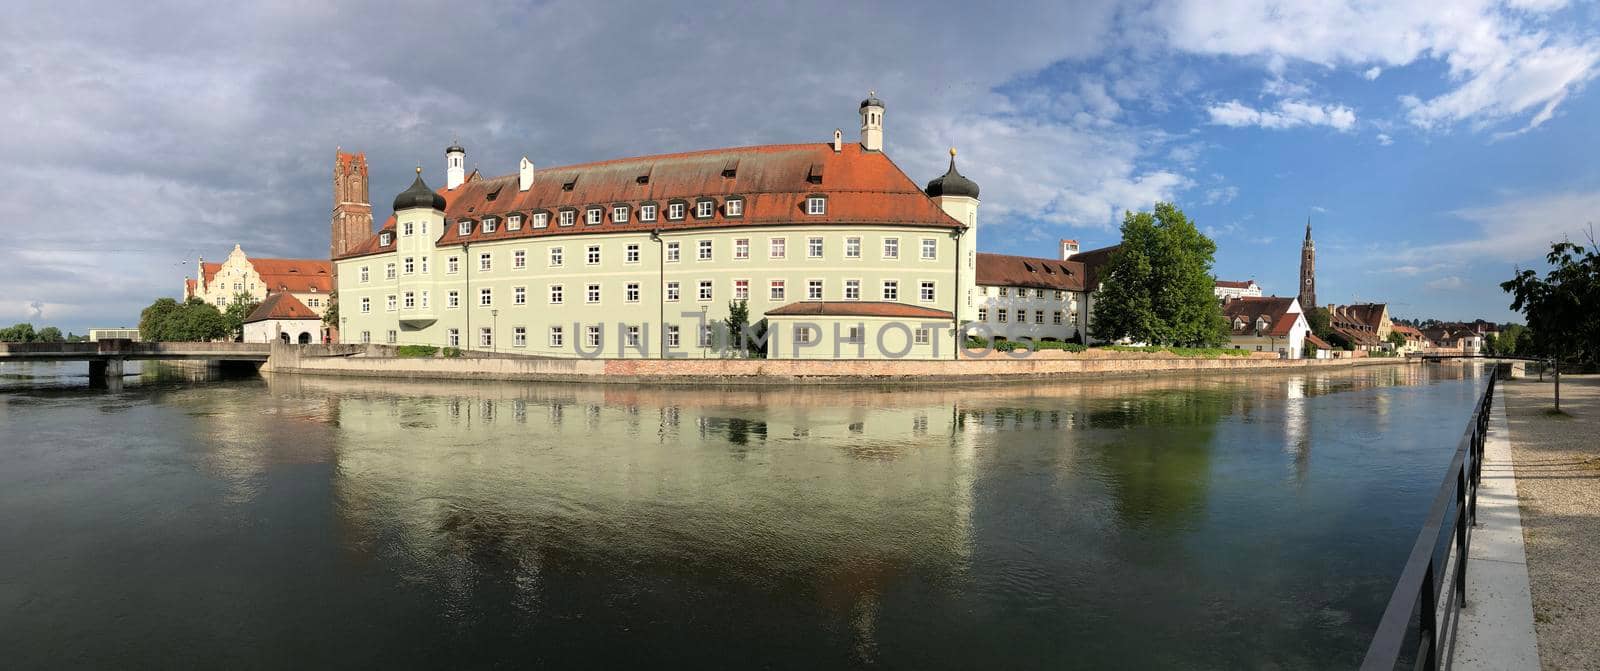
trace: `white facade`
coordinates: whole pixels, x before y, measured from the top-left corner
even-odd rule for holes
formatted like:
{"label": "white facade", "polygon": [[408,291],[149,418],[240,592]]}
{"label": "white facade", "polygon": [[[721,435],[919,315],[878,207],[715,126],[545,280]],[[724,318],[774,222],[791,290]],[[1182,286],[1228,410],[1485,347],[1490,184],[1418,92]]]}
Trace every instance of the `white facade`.
{"label": "white facade", "polygon": [[320,342],[322,323],[320,319],[267,319],[244,324],[243,331],[244,342],[255,343],[268,343],[276,341],[282,342],[308,344]]}
{"label": "white facade", "polygon": [[994,337],[1013,341],[1023,339],[1063,341],[1080,341],[1087,336],[1088,315],[1082,308],[1088,302],[1085,293],[1067,290],[998,286],[978,286],[979,301],[974,321]]}

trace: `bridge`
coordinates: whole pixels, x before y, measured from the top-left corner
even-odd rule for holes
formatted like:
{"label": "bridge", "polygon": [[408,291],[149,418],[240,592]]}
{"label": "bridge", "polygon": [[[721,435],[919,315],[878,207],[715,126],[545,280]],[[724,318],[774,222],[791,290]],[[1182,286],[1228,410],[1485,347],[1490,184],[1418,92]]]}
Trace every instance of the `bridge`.
{"label": "bridge", "polygon": [[120,379],[126,360],[150,360],[264,363],[270,357],[271,345],[264,343],[208,342],[134,342],[130,340],[113,339],[82,343],[0,343],[0,362],[63,361],[88,361],[91,384],[104,384],[107,379]]}

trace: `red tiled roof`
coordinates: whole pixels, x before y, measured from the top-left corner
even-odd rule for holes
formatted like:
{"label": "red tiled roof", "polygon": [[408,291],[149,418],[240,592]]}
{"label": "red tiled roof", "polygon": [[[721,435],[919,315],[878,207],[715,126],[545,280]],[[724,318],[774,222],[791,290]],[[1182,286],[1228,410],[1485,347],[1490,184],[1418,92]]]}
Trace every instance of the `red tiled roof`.
{"label": "red tiled roof", "polygon": [[209,285],[216,274],[221,269],[222,263],[206,263],[202,262],[202,274],[204,284]]}
{"label": "red tiled roof", "polygon": [[1262,336],[1277,337],[1288,336],[1300,313],[1293,313],[1289,311],[1294,302],[1293,298],[1269,296],[1265,297],[1247,297],[1237,298],[1227,301],[1222,308],[1224,316],[1228,319],[1230,331],[1233,335],[1247,336],[1256,334],[1256,322],[1258,318],[1265,318],[1268,324],[1267,331]]}
{"label": "red tiled roof", "polygon": [[1326,350],[1330,350],[1334,348],[1323,340],[1312,333],[1306,333],[1306,340],[1312,344],[1318,349]]}
{"label": "red tiled roof", "polygon": [[290,320],[321,319],[313,311],[289,293],[272,293],[245,319],[245,323],[252,323],[267,320]]}
{"label": "red tiled roof", "polygon": [[1063,261],[1043,258],[984,253],[976,254],[976,284],[988,286],[1025,287],[1077,291],[1084,291],[1087,270],[1081,261]]}
{"label": "red tiled roof", "polygon": [[[453,190],[439,190],[446,199],[446,225],[437,241],[437,245],[551,235],[794,224],[922,225],[958,229],[964,225],[949,216],[883,153],[867,151],[850,142],[837,154],[828,143],[744,147],[621,159],[537,170],[529,191],[519,190],[519,174],[488,178],[474,176]],[[540,210],[551,212],[549,227],[534,230],[526,221],[519,232],[504,227],[504,215]],[[694,203],[703,196],[716,201],[715,216],[701,220],[693,217]],[[667,204],[676,198],[688,202],[688,217],[675,221],[666,220]],[[805,197],[814,194],[827,197],[826,215],[805,214]],[[722,206],[730,195],[744,198],[742,216],[725,217]],[[654,202],[660,209],[655,222],[638,222],[638,204]],[[381,253],[375,235],[342,258]],[[557,226],[557,213],[564,208],[577,208],[577,224],[567,227]],[[619,204],[632,207],[627,224],[611,223],[611,206]],[[592,205],[604,209],[603,224],[585,225],[583,211]],[[501,225],[487,235],[478,224],[486,214],[498,217]],[[475,222],[470,235],[460,237],[457,224],[465,218]],[[393,230],[393,217],[379,231]]]}
{"label": "red tiled roof", "polygon": [[949,320],[955,318],[951,312],[900,303],[876,301],[803,301],[792,303],[767,311],[766,316],[844,316],[917,318]]}
{"label": "red tiled roof", "polygon": [[1247,289],[1248,288],[1255,284],[1253,280],[1245,281],[1237,281],[1215,280],[1215,286],[1222,288]]}
{"label": "red tiled roof", "polygon": [[1072,255],[1071,260],[1084,264],[1086,272],[1085,286],[1092,290],[1097,288],[1101,282],[1099,275],[1100,269],[1107,265],[1114,254],[1120,250],[1120,244],[1091,250],[1083,251]]}
{"label": "red tiled roof", "polygon": [[1380,328],[1381,321],[1386,309],[1386,304],[1355,304],[1351,305],[1335,305],[1330,313],[1330,321],[1334,323],[1342,323],[1354,326],[1364,326],[1375,331]]}
{"label": "red tiled roof", "polygon": [[185,293],[184,295],[185,299],[193,295],[194,295],[196,287],[196,280],[192,278],[185,278]]}
{"label": "red tiled roof", "polygon": [[334,290],[333,283],[333,270],[331,260],[250,258],[250,262],[261,277],[269,292],[280,292],[285,291],[301,293],[317,292],[330,293]]}

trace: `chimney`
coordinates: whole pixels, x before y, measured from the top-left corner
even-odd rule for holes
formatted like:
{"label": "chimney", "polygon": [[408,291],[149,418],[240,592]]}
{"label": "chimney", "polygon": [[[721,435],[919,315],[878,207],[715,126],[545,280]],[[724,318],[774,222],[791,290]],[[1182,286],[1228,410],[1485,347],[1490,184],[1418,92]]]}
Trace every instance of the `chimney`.
{"label": "chimney", "polygon": [[524,192],[529,190],[534,182],[534,166],[525,155],[521,160],[519,168],[519,190]]}
{"label": "chimney", "polygon": [[1079,245],[1078,241],[1070,239],[1060,239],[1060,257],[1062,261],[1070,260],[1079,250]]}
{"label": "chimney", "polygon": [[842,152],[842,130],[836,128],[833,138],[833,151],[837,154]]}

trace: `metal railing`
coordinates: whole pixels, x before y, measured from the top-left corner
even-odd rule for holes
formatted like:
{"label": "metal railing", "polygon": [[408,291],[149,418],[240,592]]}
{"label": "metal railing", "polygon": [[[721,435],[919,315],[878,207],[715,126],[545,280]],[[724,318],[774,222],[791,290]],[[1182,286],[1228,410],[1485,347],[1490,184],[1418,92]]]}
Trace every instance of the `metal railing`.
{"label": "metal railing", "polygon": [[[1467,559],[1471,538],[1468,528],[1475,524],[1477,492],[1482,473],[1485,438],[1496,389],[1496,375],[1490,374],[1487,386],[1478,401],[1468,427],[1461,440],[1393,592],[1361,666],[1364,671],[1394,669],[1401,662],[1413,625],[1417,632],[1412,668],[1435,670],[1441,667],[1440,657],[1446,653],[1444,630],[1453,631],[1465,600]],[[1446,532],[1454,536],[1448,542],[1452,550],[1439,557],[1438,551],[1447,541]],[[1445,570],[1455,569],[1449,579],[1449,594],[1445,595]]]}

